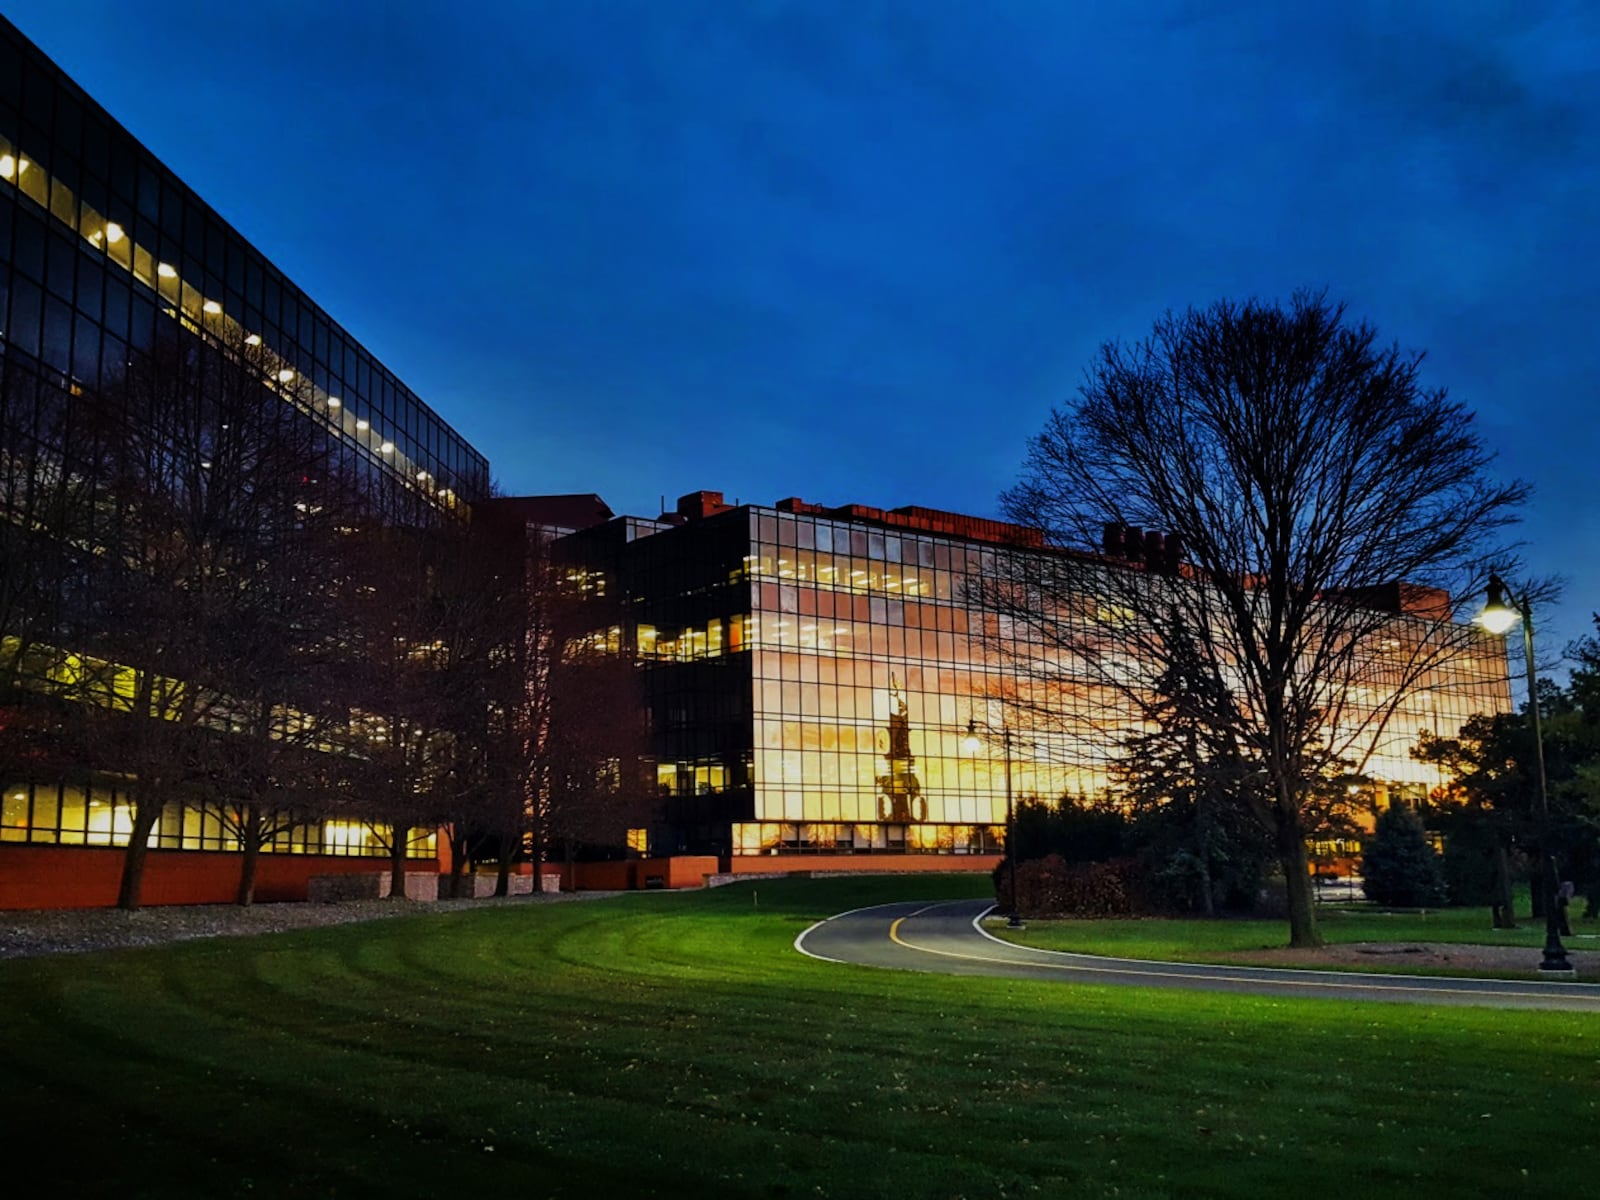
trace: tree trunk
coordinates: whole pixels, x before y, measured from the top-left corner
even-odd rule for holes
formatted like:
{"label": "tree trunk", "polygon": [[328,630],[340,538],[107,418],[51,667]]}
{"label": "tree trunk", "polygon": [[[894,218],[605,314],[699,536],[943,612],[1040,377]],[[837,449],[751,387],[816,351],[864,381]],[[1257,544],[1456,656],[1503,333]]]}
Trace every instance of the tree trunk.
{"label": "tree trunk", "polygon": [[252,803],[247,805],[242,828],[243,853],[235,903],[239,906],[249,906],[253,904],[262,840],[262,815],[258,805]]}
{"label": "tree trunk", "polygon": [[149,835],[154,829],[164,806],[153,798],[141,798],[135,801],[133,824],[125,854],[117,907],[126,911],[137,911],[141,906],[143,877],[147,859]]}
{"label": "tree trunk", "polygon": [[1495,902],[1493,908],[1493,927],[1497,929],[1512,929],[1516,928],[1508,849],[1501,844],[1494,849],[1494,867],[1495,873],[1494,888]]}
{"label": "tree trunk", "polygon": [[406,867],[410,825],[394,825],[391,830],[390,851],[390,899],[406,900]]}
{"label": "tree trunk", "polygon": [[1281,809],[1277,815],[1277,854],[1285,878],[1291,948],[1315,948],[1324,945],[1316,919],[1314,895],[1305,843],[1296,814],[1284,814]]}
{"label": "tree trunk", "polygon": [[[509,880],[515,854],[508,841],[502,841],[502,848],[498,858],[496,884],[494,893],[495,897],[504,897],[509,895]],[[537,888],[537,878],[534,886]]]}
{"label": "tree trunk", "polygon": [[450,837],[451,855],[451,865],[448,892],[449,899],[461,898],[461,886],[466,864],[468,839],[464,832],[458,833],[453,829]]}

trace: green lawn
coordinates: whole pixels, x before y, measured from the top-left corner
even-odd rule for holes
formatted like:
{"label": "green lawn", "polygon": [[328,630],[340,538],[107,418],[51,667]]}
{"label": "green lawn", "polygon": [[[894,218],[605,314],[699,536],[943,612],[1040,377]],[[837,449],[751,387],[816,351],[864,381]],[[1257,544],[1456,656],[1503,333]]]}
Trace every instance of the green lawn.
{"label": "green lawn", "polygon": [[[1030,920],[1020,933],[990,922],[991,931],[1016,942],[1041,948],[1133,958],[1194,962],[1217,961],[1220,956],[1283,948],[1287,943],[1287,924],[1281,919],[1227,918],[1214,920],[1149,918],[1133,920]],[[1437,942],[1520,946],[1529,949],[1528,972],[1535,970],[1545,938],[1544,921],[1521,916],[1517,930],[1494,930],[1487,908],[1434,909],[1426,912],[1392,912],[1356,907],[1324,907],[1317,910],[1321,930],[1328,944]],[[1579,919],[1575,909],[1570,919],[1575,936],[1565,940],[1570,950],[1585,950],[1600,947],[1600,921]],[[1386,963],[1376,960],[1364,969],[1376,971],[1412,971],[1404,962]],[[1357,969],[1345,964],[1335,964],[1339,970]]]}
{"label": "green lawn", "polygon": [[191,943],[157,950],[0,963],[0,1135],[16,1196],[861,1197],[1254,1196],[1307,1187],[1356,1195],[1589,1195],[1600,1138],[1600,1033],[1589,1016],[1231,997],[919,975],[819,963],[792,952],[793,937],[817,916],[897,897],[983,894],[984,879],[764,881],[695,895],[646,894],[593,903],[501,907],[230,942]]}

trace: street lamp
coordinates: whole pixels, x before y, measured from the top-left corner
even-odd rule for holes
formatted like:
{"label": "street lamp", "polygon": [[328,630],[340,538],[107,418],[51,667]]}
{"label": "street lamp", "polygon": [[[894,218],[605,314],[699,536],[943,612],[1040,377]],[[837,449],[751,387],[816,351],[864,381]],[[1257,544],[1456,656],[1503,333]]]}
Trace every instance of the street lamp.
{"label": "street lamp", "polygon": [[998,731],[986,723],[980,728],[975,717],[970,717],[963,747],[974,755],[983,744],[985,735],[993,738],[997,733],[1004,750],[1006,811],[1005,847],[1011,903],[1007,921],[1008,928],[1019,929],[1024,927],[1018,912],[1012,771],[1012,733],[1008,725],[1002,724]]}
{"label": "street lamp", "polygon": [[1542,733],[1542,720],[1538,705],[1531,605],[1525,592],[1520,598],[1512,594],[1498,575],[1491,573],[1485,607],[1476,619],[1481,627],[1496,635],[1503,635],[1520,620],[1523,626],[1527,686],[1537,760],[1540,838],[1542,868],[1546,878],[1545,899],[1546,937],[1540,969],[1541,974],[1572,975],[1574,971],[1561,940],[1557,874],[1549,811],[1547,778]]}

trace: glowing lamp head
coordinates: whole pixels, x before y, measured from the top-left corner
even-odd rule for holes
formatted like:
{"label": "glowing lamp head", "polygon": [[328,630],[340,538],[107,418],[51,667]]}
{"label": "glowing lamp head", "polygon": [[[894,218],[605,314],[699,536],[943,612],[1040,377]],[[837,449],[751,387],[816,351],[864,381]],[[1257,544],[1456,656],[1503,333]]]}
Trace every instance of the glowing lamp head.
{"label": "glowing lamp head", "polygon": [[974,717],[969,722],[964,736],[962,740],[962,749],[969,754],[976,754],[982,747],[983,743],[976,726]]}
{"label": "glowing lamp head", "polygon": [[1479,625],[1492,634],[1499,635],[1504,634],[1522,618],[1517,608],[1507,602],[1504,583],[1497,575],[1491,574],[1488,587],[1487,603],[1476,619]]}

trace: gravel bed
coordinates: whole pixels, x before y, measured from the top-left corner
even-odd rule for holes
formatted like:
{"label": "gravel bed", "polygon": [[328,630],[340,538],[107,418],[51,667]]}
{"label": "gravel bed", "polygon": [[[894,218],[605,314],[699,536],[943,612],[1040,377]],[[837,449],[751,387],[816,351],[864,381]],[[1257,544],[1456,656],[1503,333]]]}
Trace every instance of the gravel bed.
{"label": "gravel bed", "polygon": [[234,905],[150,906],[132,913],[114,909],[0,911],[0,959],[142,947],[200,938],[245,936],[405,916],[441,916],[471,908],[490,906],[528,906],[603,898],[619,893],[588,891],[582,892],[426,902],[381,899],[320,904],[302,903],[259,904],[244,908]]}

